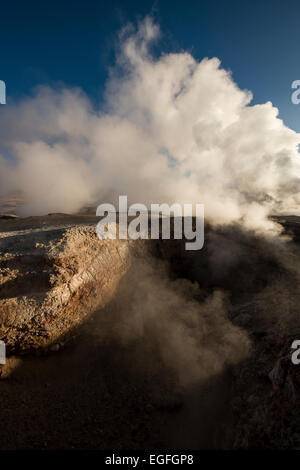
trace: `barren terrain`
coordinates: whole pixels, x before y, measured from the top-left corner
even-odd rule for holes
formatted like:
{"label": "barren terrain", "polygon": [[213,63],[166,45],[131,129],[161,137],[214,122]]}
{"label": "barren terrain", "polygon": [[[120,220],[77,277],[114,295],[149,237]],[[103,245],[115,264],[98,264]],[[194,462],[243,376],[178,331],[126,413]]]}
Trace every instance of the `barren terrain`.
{"label": "barren terrain", "polygon": [[[2,399],[0,441],[0,449],[142,449],[297,448],[299,444],[299,420],[294,412],[299,403],[299,371],[290,361],[290,345],[300,334],[298,302],[299,288],[299,249],[297,244],[300,231],[300,219],[293,217],[279,219],[295,241],[275,242],[233,227],[214,229],[207,227],[204,250],[186,253],[180,240],[122,242],[97,240],[94,234],[97,218],[87,215],[70,216],[55,214],[50,216],[0,220],[1,273],[2,279],[0,306],[1,338],[7,342],[9,358],[2,371],[0,390]],[[64,303],[60,301],[70,283],[74,288]]]}

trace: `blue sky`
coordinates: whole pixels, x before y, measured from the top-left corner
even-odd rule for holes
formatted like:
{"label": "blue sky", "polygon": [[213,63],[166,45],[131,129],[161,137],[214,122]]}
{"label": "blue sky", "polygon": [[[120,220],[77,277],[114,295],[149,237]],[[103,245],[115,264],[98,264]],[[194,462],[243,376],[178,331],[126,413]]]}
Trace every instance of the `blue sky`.
{"label": "blue sky", "polygon": [[276,0],[239,0],[216,1],[143,0],[77,1],[55,0],[44,2],[28,0],[1,3],[0,52],[0,79],[5,80],[7,86],[8,104],[10,97],[19,98],[29,93],[34,86],[47,83],[55,87],[58,82],[80,87],[95,101],[101,100],[108,69],[113,64],[115,44],[118,30],[128,22],[133,22],[151,13],[160,25],[163,33],[158,52],[189,50],[197,59],[216,56],[220,58],[224,67],[232,71],[234,79],[240,87],[253,91],[255,104],[270,100],[279,108],[280,116],[289,127],[300,131],[300,105],[293,105],[290,101],[292,80],[300,79],[300,65],[297,47],[300,42],[300,30],[299,26],[300,2],[295,0],[280,1]]}

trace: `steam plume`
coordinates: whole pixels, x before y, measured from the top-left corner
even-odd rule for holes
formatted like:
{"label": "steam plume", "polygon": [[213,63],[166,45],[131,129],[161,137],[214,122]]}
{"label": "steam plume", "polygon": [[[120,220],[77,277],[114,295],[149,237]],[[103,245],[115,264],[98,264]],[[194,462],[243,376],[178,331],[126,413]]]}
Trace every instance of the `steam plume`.
{"label": "steam plume", "polygon": [[115,66],[107,83],[105,103],[102,109],[94,109],[86,96],[78,89],[55,89],[40,86],[31,97],[0,109],[0,186],[3,192],[10,190],[21,190],[25,196],[24,214],[40,214],[52,211],[75,212],[87,203],[114,202],[118,194],[127,194],[131,202],[154,202],[205,203],[207,217],[221,223],[241,221],[248,227],[273,226],[266,218],[270,213],[295,212],[300,201],[299,188],[299,159],[297,147],[300,142],[300,135],[286,127],[278,117],[278,110],[269,102],[251,107],[252,93],[240,90],[233,80],[230,73],[222,68],[218,58],[204,59],[199,63],[187,52],[163,54],[159,57],[151,56],[151,46],[160,36],[159,28],[148,16],[136,29],[126,27],[120,36],[120,43]]}

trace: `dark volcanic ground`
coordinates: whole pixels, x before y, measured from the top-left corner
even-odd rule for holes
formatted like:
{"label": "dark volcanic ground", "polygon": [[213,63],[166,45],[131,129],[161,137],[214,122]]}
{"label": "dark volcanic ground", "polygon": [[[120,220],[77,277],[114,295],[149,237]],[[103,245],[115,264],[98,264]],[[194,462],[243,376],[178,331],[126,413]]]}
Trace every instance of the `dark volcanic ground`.
{"label": "dark volcanic ground", "polygon": [[[31,358],[24,358],[14,374],[0,383],[2,405],[0,412],[1,425],[0,434],[0,449],[144,449],[187,448],[215,448],[223,445],[221,441],[223,420],[231,419],[226,410],[229,381],[224,376],[213,379],[202,387],[186,395],[180,392],[161,364],[156,364],[155,371],[149,366],[147,344],[137,344],[125,349],[116,344],[108,342],[101,344],[87,333],[78,338],[75,344],[49,357]],[[143,370],[136,365],[137,360],[143,363]]]}
{"label": "dark volcanic ground", "polygon": [[[272,314],[281,298],[283,311],[287,310],[286,297],[292,298],[298,291],[298,278],[290,282],[288,269],[270,256],[263,264],[261,253],[251,256],[228,270],[224,276],[215,277],[207,272],[199,298],[200,303],[215,286],[231,293],[227,311],[230,320],[241,327],[252,341],[249,357],[235,366],[226,366],[221,373],[210,376],[187,387],[182,386],[172,368],[166,366],[151,334],[146,333],[124,344],[115,333],[115,328],[132,314],[129,300],[134,294],[134,282],[130,283],[131,272],[121,284],[116,298],[103,310],[94,314],[70,344],[48,356],[11,358],[8,365],[15,369],[8,378],[0,381],[1,406],[0,411],[0,449],[209,449],[236,448],[297,448],[299,439],[299,419],[295,411],[299,405],[299,374],[296,366],[291,367],[280,359],[288,354],[291,340],[296,338],[300,326],[289,317],[282,327],[278,316],[270,318],[267,311],[269,306]],[[89,216],[71,217],[66,221],[65,216],[56,215],[43,218],[30,218],[22,220],[22,228],[41,227],[46,224],[92,222],[96,219]],[[188,259],[181,267],[181,273],[200,283],[208,259],[202,258],[191,263]],[[299,218],[286,217],[280,220],[298,239],[300,231]],[[274,385],[268,376],[278,359],[277,373],[278,383]],[[177,256],[169,256],[168,262],[173,266],[173,271],[179,276]],[[9,230],[15,221],[1,221],[0,230]],[[288,310],[299,317],[295,304],[289,304]],[[292,246],[293,255],[299,261],[297,244]],[[257,297],[262,291],[265,295],[258,308]],[[254,245],[243,239],[243,243],[251,251]],[[275,289],[268,293],[268,281]],[[195,264],[201,270],[195,274]],[[286,291],[286,285],[292,286]]]}

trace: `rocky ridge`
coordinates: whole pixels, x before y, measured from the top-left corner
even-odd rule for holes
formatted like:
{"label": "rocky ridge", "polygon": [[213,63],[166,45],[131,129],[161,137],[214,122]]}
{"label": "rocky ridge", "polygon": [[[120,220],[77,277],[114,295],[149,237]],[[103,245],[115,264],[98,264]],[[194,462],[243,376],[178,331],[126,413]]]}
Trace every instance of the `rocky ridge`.
{"label": "rocky ridge", "polygon": [[0,232],[0,339],[5,341],[8,352],[22,353],[42,348],[55,347],[67,337],[73,329],[81,323],[94,310],[105,305],[113,296],[118,282],[126,272],[130,264],[130,255],[129,242],[125,240],[98,240],[95,230],[95,224],[70,224],[42,227],[35,223],[32,228],[8,227],[7,231]]}

